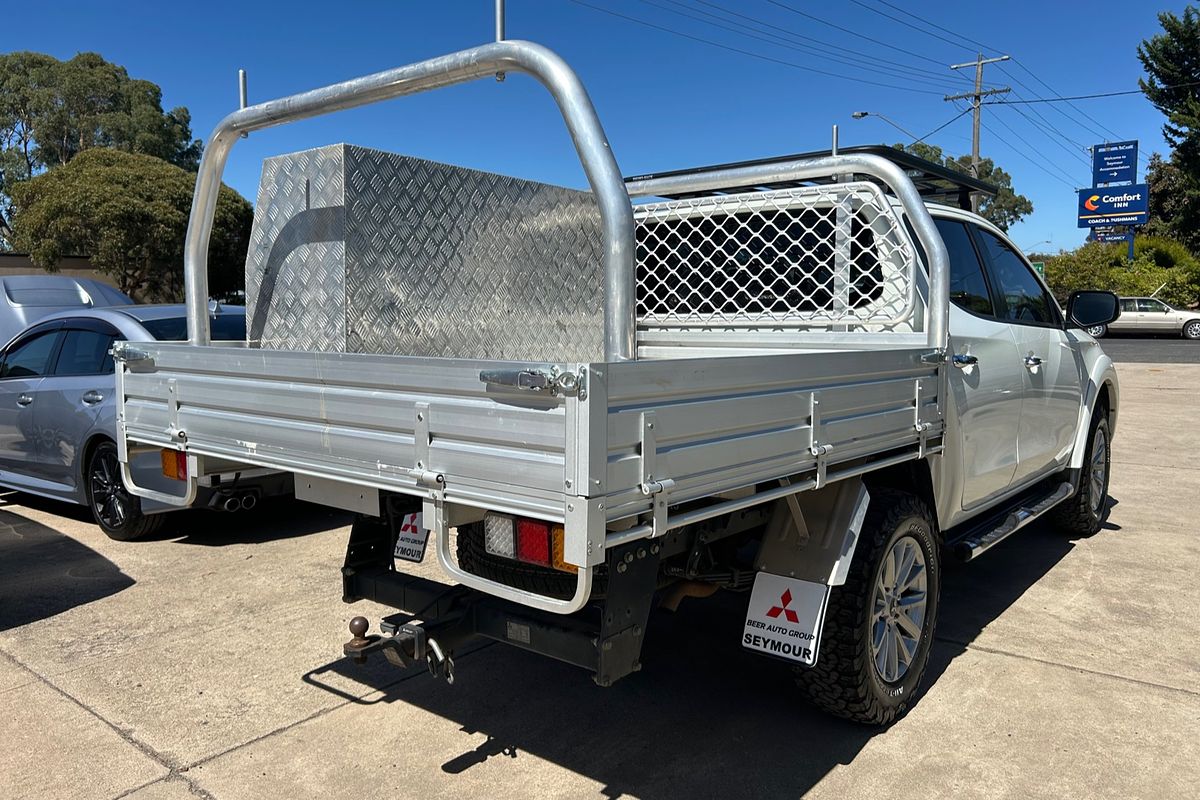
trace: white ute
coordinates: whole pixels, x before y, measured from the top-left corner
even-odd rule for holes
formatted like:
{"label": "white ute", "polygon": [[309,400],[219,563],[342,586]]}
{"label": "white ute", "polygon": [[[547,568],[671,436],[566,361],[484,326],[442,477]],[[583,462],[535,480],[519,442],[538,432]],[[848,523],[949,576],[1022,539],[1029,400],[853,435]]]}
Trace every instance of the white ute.
{"label": "white ute", "polygon": [[[588,95],[568,65],[536,43],[502,41],[235,111],[214,132],[200,168],[185,258],[190,341],[120,344],[121,454],[164,447],[185,452],[190,485],[210,458],[294,473],[297,496],[357,512],[342,572],[346,602],[371,599],[397,609],[376,634],[357,616],[344,652],[358,662],[376,653],[401,666],[419,662],[453,682],[453,652],[472,636],[489,638],[582,666],[603,686],[638,670],[651,609],[726,590],[745,598],[744,628],[716,631],[793,669],[802,694],[827,711],[866,723],[887,724],[915,702],[930,653],[946,554],[972,559],[1046,512],[1070,535],[1094,534],[1106,516],[1110,441],[1115,429],[1119,390],[1112,363],[1084,328],[1110,323],[1120,313],[1111,293],[1076,293],[1064,313],[1005,233],[963,208],[988,186],[887,148],[859,148],[622,179]],[[270,160],[264,169],[247,272],[250,340],[243,350],[209,346],[206,250],[224,161],[241,135],[288,121],[502,73],[533,75],[557,102],[591,188],[578,192],[341,144]],[[454,586],[404,573],[406,563],[435,559]]]}

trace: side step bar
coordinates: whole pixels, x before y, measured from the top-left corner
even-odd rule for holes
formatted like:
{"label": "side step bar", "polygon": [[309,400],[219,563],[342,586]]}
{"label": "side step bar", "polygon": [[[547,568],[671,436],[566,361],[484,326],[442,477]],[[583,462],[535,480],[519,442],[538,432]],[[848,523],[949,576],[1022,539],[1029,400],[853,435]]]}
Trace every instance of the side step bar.
{"label": "side step bar", "polygon": [[963,561],[971,561],[1031,522],[1049,511],[1072,494],[1075,490],[1075,485],[1069,481],[1064,481],[1051,491],[1039,498],[1035,496],[1013,510],[996,527],[986,526],[969,532],[952,545],[954,554]]}

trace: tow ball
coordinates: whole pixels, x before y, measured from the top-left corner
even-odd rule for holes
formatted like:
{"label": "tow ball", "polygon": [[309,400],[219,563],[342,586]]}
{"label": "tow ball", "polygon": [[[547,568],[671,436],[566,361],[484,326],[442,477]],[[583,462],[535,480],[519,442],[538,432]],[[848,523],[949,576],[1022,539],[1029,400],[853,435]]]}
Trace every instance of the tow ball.
{"label": "tow ball", "polygon": [[358,664],[364,664],[372,653],[380,653],[393,665],[400,668],[407,668],[424,660],[431,675],[436,678],[444,678],[448,684],[454,684],[454,663],[452,658],[443,651],[437,640],[427,635],[427,631],[420,625],[411,623],[400,626],[388,635],[368,634],[369,621],[361,616],[356,616],[348,623],[352,638],[343,647],[344,654]]}

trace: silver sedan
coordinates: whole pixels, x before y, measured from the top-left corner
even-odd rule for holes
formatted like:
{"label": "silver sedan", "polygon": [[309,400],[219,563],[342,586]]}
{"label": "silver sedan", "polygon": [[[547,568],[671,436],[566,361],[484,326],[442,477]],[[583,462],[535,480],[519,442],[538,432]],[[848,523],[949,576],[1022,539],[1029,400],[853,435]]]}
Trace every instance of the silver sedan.
{"label": "silver sedan", "polygon": [[[162,525],[162,513],[171,507],[140,500],[124,489],[116,449],[117,430],[114,363],[110,351],[113,341],[183,340],[186,336],[185,311],[183,305],[129,306],[61,312],[46,317],[16,336],[0,353],[0,486],[88,506],[100,527],[112,538],[124,540],[145,536]],[[239,472],[222,485],[222,476],[205,476],[206,486],[195,502],[229,511],[251,507],[259,496],[283,491],[278,473],[247,475]],[[181,494],[179,481],[166,478],[158,453],[134,455],[131,465],[136,482],[170,493]],[[245,342],[245,314],[241,307],[214,308],[210,323],[214,341]]]}
{"label": "silver sedan", "polygon": [[1101,325],[1088,329],[1088,333],[1098,338],[1110,332],[1177,334],[1189,339],[1200,340],[1200,311],[1175,308],[1158,299],[1145,297],[1120,298],[1121,315],[1118,319],[1107,325]]}

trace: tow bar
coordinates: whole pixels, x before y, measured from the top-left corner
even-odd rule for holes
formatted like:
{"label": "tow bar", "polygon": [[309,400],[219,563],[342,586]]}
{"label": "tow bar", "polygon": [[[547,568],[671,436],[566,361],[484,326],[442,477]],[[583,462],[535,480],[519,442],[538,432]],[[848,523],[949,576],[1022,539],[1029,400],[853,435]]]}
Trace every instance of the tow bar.
{"label": "tow bar", "polygon": [[369,622],[365,617],[357,616],[348,623],[352,638],[343,647],[343,653],[358,664],[364,664],[372,653],[380,653],[393,665],[400,668],[407,668],[425,660],[429,673],[435,678],[444,678],[451,686],[454,682],[454,660],[443,651],[436,639],[429,637],[424,627],[418,624],[408,623],[395,628],[390,634],[368,634]]}

